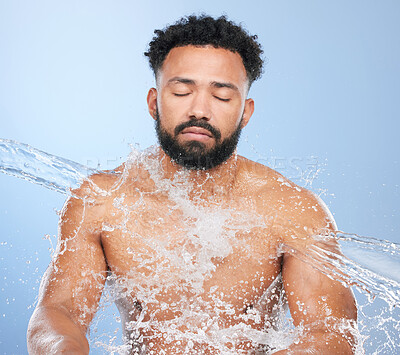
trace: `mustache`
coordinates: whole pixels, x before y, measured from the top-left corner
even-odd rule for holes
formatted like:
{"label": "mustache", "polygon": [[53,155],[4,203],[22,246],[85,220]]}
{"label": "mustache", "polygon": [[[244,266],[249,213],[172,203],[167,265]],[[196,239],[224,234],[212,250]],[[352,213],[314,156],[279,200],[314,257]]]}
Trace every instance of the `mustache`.
{"label": "mustache", "polygon": [[221,134],[219,130],[208,123],[204,121],[196,120],[191,120],[183,123],[176,126],[175,130],[174,131],[176,137],[181,131],[182,131],[186,128],[191,127],[197,127],[202,128],[207,130],[214,136],[217,141],[221,138]]}

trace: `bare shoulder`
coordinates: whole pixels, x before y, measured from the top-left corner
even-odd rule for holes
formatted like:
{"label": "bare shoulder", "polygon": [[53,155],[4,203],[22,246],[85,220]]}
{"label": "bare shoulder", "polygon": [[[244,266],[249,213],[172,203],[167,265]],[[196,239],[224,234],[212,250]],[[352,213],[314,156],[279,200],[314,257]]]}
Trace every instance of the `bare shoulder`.
{"label": "bare shoulder", "polygon": [[244,184],[247,186],[248,192],[257,202],[258,207],[273,215],[275,220],[274,224],[277,229],[280,236],[292,239],[296,236],[303,237],[321,233],[325,233],[337,229],[332,215],[321,198],[311,191],[299,186],[276,171],[266,166],[244,158],[240,157],[243,168]]}
{"label": "bare shoulder", "polygon": [[99,171],[87,177],[78,188],[71,191],[71,195],[75,197],[82,198],[99,198],[106,197],[113,188],[118,182],[121,178],[125,169],[123,164],[115,169],[111,170]]}
{"label": "bare shoulder", "polygon": [[112,200],[113,189],[114,190],[122,176],[123,166],[121,166],[116,169],[111,171],[100,171],[87,177],[81,184],[79,187],[70,191],[70,195],[67,199],[61,213],[61,223],[76,222],[80,220],[84,221],[86,225],[90,225],[93,230],[100,228],[103,218]]}

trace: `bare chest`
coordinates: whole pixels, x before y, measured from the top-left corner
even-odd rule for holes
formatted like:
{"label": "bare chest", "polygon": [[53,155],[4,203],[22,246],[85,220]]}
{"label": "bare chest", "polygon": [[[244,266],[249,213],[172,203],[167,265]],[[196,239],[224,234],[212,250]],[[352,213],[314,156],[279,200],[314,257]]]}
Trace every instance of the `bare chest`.
{"label": "bare chest", "polygon": [[181,205],[151,199],[131,204],[125,202],[123,206],[114,208],[102,233],[102,243],[109,267],[114,277],[115,284],[124,298],[145,306],[149,313],[157,314],[158,319],[173,319],[189,308],[196,312],[219,313],[219,317],[233,319],[255,304],[280,272],[280,260],[277,256],[277,243],[268,226],[261,217],[238,208],[203,207],[189,204]]}

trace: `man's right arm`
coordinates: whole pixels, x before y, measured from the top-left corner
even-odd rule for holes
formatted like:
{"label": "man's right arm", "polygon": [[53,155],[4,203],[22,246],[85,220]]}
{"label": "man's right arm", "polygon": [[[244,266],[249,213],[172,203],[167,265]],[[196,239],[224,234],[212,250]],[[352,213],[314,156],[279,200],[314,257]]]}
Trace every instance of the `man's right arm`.
{"label": "man's right arm", "polygon": [[38,303],[28,326],[28,350],[30,354],[54,354],[58,353],[89,354],[89,346],[86,337],[86,332],[96,312],[106,278],[107,266],[100,239],[101,229],[101,220],[104,213],[104,205],[91,202],[86,198],[76,198],[70,197],[63,208],[59,229],[59,239],[56,253],[43,278],[40,289]]}

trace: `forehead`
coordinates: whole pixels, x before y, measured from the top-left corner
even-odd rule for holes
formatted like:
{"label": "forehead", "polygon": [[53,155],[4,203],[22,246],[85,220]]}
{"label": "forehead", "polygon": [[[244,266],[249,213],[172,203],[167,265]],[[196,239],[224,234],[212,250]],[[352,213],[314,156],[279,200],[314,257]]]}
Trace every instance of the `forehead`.
{"label": "forehead", "polygon": [[158,77],[161,84],[168,82],[169,79],[175,77],[184,77],[200,83],[220,81],[225,82],[231,82],[238,86],[247,85],[247,74],[241,56],[237,53],[221,48],[215,48],[211,46],[198,47],[190,45],[188,46],[173,48],[168,54],[159,72]]}

